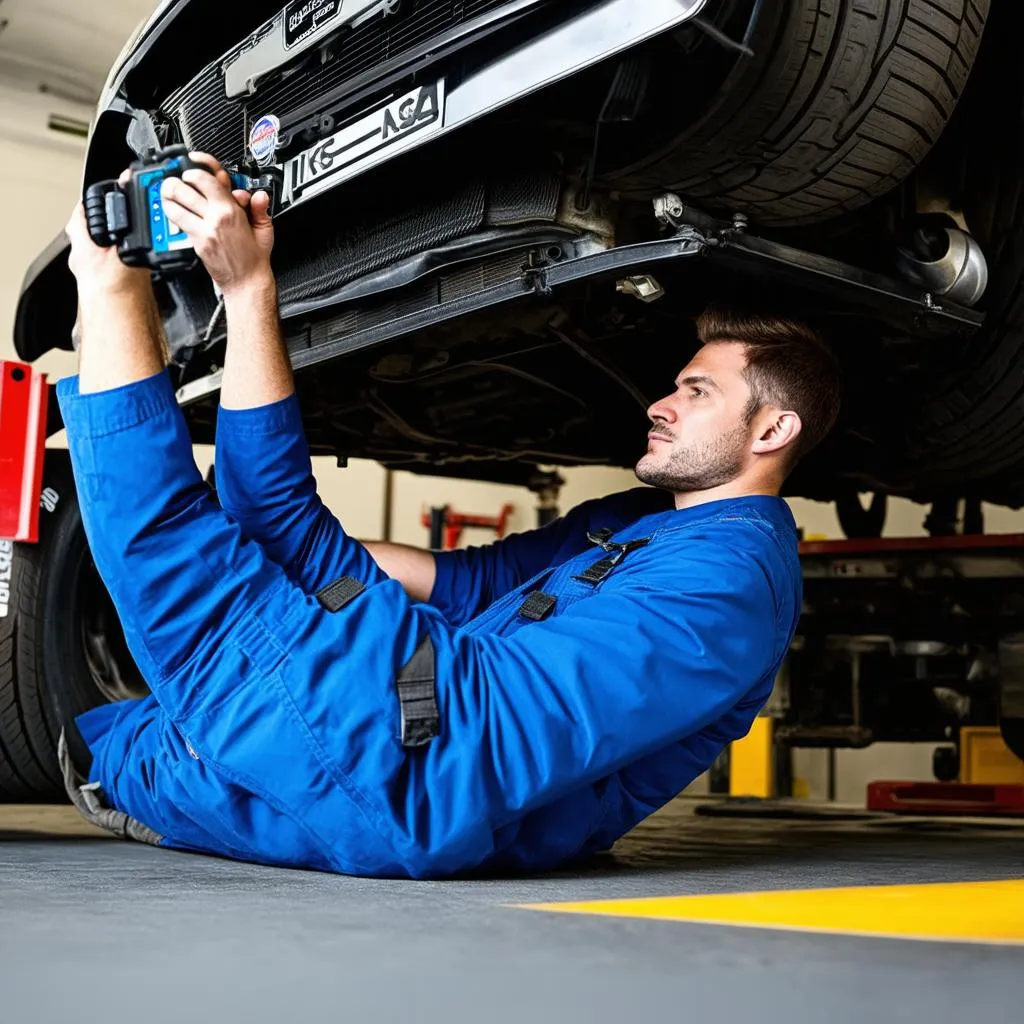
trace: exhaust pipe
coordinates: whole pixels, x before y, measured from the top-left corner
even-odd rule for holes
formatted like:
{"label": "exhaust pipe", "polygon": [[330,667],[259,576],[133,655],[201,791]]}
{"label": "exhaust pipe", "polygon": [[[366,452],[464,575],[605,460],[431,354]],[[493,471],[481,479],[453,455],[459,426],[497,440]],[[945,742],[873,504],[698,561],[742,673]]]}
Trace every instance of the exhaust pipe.
{"label": "exhaust pipe", "polygon": [[988,282],[987,262],[979,244],[972,236],[958,227],[927,225],[914,230],[908,243],[898,248],[897,263],[900,272],[907,280],[931,293],[969,307],[976,305],[984,295]]}

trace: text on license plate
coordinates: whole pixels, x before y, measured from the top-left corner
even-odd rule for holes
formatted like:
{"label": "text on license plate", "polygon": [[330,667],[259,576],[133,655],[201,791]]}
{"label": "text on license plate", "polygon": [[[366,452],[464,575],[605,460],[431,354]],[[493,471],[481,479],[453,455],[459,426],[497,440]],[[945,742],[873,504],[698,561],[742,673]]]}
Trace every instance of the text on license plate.
{"label": "text on license plate", "polygon": [[414,135],[430,134],[444,125],[444,80],[433,83],[419,87],[349,125],[288,161],[285,166],[285,189],[287,201],[291,203],[332,186],[350,175],[342,173],[375,152]]}

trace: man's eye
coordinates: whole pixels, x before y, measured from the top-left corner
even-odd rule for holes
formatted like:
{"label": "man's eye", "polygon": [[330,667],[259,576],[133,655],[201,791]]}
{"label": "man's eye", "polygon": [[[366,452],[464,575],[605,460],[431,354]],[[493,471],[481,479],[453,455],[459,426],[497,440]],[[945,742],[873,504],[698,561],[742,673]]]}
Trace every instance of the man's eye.
{"label": "man's eye", "polygon": [[691,389],[693,397],[706,397],[708,393],[701,388],[694,386]]}

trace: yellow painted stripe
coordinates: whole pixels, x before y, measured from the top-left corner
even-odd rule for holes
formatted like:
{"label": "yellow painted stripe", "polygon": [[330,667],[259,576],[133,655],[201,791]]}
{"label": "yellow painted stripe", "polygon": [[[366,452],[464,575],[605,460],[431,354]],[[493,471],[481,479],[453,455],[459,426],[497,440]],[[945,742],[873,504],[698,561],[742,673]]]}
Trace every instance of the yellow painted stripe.
{"label": "yellow painted stripe", "polygon": [[527,905],[525,909],[749,927],[877,936],[903,939],[1024,944],[1024,880],[1010,881],[930,884],[763,892]]}

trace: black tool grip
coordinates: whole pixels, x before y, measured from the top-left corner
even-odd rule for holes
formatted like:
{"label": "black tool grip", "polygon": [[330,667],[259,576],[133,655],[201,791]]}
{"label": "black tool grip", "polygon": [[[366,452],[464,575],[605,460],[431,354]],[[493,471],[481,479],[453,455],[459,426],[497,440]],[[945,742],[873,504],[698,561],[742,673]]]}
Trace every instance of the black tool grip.
{"label": "black tool grip", "polygon": [[107,215],[107,195],[118,189],[118,183],[113,180],[106,180],[91,185],[86,189],[83,201],[89,235],[96,246],[109,247],[117,243],[117,238],[111,233]]}

